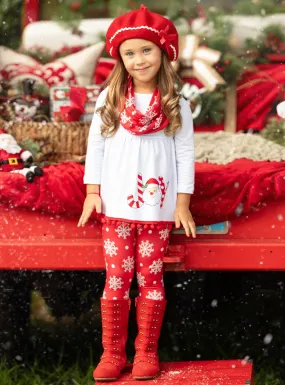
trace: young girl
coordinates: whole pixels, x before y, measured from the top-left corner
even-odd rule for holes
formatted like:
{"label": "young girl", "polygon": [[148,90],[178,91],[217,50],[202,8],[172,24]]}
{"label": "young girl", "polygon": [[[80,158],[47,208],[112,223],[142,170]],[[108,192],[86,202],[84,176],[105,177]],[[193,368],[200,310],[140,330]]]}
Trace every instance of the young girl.
{"label": "young girl", "polygon": [[118,60],[109,78],[108,85],[99,96],[89,135],[84,181],[87,186],[87,193],[82,215],[77,226],[84,226],[94,209],[101,214],[103,244],[106,267],[106,282],[101,303],[104,352],[94,374],[95,381],[111,381],[117,379],[126,363],[125,345],[127,338],[129,309],[130,305],[129,291],[135,269],[140,294],[136,299],[138,334],[135,343],[136,352],[132,372],[134,379],[153,379],[160,373],[157,348],[166,302],[163,281],[163,257],[167,249],[172,226],[183,226],[187,236],[195,235],[195,225],[189,210],[190,198],[194,188],[194,160],[193,125],[189,105],[179,94],[176,76],[170,62],[176,60],[178,55],[178,34],[172,22],[160,15],[150,12],[143,4],[140,9],[128,13],[115,19],[106,33],[106,48],[110,55]]}

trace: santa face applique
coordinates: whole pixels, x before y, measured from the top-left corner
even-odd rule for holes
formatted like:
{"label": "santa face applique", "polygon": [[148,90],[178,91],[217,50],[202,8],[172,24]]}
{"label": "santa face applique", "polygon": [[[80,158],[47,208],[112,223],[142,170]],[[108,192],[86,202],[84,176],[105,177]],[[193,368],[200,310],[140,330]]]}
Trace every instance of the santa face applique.
{"label": "santa face applique", "polygon": [[[165,197],[169,183],[165,184],[162,176],[157,179],[153,178],[148,179],[144,185],[143,182],[142,175],[138,173],[137,184],[137,193],[128,196],[127,199],[128,205],[133,208],[139,208],[146,204],[151,206],[155,206],[160,203],[160,208],[162,208]],[[134,197],[137,196],[137,198]]]}
{"label": "santa face applique", "polygon": [[157,180],[153,178],[152,178],[147,181],[145,187],[144,185],[143,199],[144,203],[151,206],[154,206],[160,203],[162,195],[161,190],[159,184]]}

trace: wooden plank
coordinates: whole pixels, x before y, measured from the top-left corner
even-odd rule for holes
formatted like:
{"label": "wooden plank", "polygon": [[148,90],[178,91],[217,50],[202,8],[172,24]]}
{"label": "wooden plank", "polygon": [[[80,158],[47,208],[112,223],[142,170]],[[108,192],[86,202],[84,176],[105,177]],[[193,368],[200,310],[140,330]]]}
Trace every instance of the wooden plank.
{"label": "wooden plank", "polygon": [[[253,372],[252,364],[245,360],[224,360],[222,361],[209,361],[183,362],[161,363],[161,374],[157,379],[142,382],[146,385],[151,385],[155,384],[162,385],[166,384],[177,385],[253,385]],[[137,385],[138,382],[133,379],[131,375],[131,365],[129,365],[119,379],[115,383],[123,385]]]}

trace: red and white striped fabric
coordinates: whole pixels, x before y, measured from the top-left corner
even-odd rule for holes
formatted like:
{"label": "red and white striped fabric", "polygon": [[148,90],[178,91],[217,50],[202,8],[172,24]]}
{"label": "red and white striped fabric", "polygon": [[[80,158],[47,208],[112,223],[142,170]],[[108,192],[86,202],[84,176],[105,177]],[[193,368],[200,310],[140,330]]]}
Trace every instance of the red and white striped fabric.
{"label": "red and white striped fabric", "polygon": [[142,176],[139,172],[137,180],[137,186],[138,190],[137,191],[138,198],[139,199],[135,200],[134,195],[129,195],[127,199],[128,203],[129,206],[132,207],[140,208],[143,204],[144,203],[143,198],[143,183]]}

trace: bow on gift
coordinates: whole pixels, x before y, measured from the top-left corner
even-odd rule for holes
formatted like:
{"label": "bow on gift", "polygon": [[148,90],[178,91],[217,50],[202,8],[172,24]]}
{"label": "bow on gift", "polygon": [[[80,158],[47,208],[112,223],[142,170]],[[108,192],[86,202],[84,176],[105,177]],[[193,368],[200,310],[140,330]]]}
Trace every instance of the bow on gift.
{"label": "bow on gift", "polygon": [[84,107],[86,100],[86,88],[82,87],[71,87],[70,90],[70,105],[66,106],[61,106],[60,109],[60,113],[64,121],[67,122],[79,121],[79,120],[81,116],[85,111]]}
{"label": "bow on gift", "polygon": [[[210,92],[214,91],[218,84],[225,84],[225,81],[219,74],[212,66],[219,61],[221,56],[221,52],[205,47],[199,47],[200,38],[194,35],[187,35],[185,36],[181,36],[179,40],[180,52],[180,60],[183,66],[192,67],[193,71],[193,76],[199,80]],[[184,77],[187,75],[182,73],[180,77]]]}

